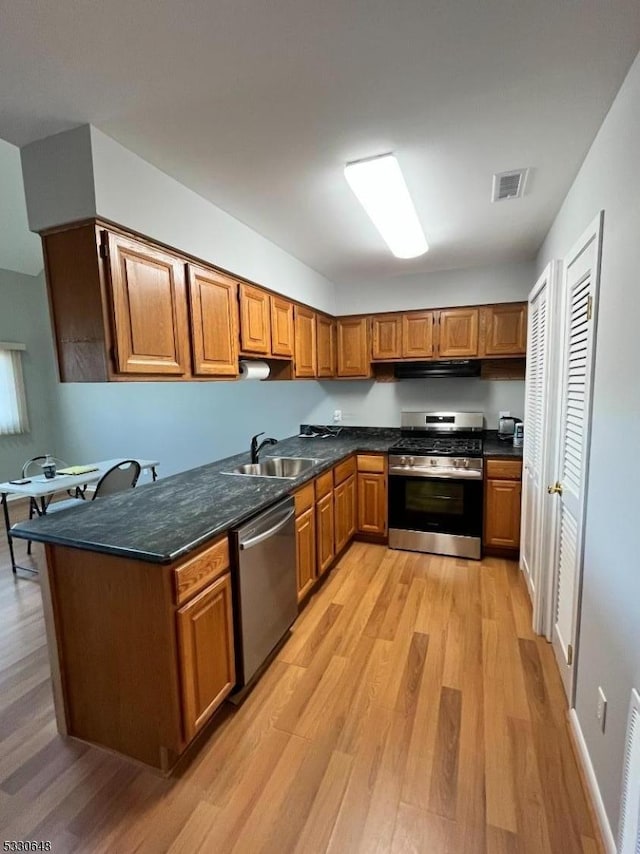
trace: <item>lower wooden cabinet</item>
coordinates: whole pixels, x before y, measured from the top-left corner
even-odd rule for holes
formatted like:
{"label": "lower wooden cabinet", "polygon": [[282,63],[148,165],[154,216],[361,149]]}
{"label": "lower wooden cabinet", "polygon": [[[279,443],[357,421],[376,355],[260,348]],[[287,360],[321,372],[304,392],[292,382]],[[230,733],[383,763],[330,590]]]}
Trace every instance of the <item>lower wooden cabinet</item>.
{"label": "lower wooden cabinet", "polygon": [[512,550],[519,550],[520,542],[521,512],[521,487],[522,461],[513,459],[492,459],[487,461],[486,467],[484,521],[484,545],[489,548]]}
{"label": "lower wooden cabinet", "polygon": [[311,507],[296,518],[296,537],[298,601],[302,600],[313,586],[317,578],[316,567],[316,531],[315,506]]}
{"label": "lower wooden cabinet", "polygon": [[226,573],[177,612],[177,624],[181,674],[184,736],[188,742],[206,722],[235,685],[235,670],[231,583],[231,573]]}
{"label": "lower wooden cabinet", "polygon": [[358,471],[357,477],[357,494],[358,520],[357,529],[359,533],[381,536],[385,536],[387,532],[387,499],[386,478],[385,474]]}
{"label": "lower wooden cabinet", "polygon": [[331,565],[335,556],[334,533],[334,495],[333,490],[316,501],[316,533],[317,555],[317,570],[319,576],[325,573]]}
{"label": "lower wooden cabinet", "polygon": [[346,480],[335,487],[334,494],[335,553],[339,554],[354,536],[356,527],[356,475],[351,475]]}

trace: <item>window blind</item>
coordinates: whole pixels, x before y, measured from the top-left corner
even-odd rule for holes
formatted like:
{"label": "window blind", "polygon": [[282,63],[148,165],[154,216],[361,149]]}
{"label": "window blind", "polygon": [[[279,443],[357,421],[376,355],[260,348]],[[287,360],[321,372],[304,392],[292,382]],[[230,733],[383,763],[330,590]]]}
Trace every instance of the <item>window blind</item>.
{"label": "window blind", "polygon": [[21,344],[0,342],[0,436],[23,433],[29,430],[21,357],[21,352],[26,348]]}

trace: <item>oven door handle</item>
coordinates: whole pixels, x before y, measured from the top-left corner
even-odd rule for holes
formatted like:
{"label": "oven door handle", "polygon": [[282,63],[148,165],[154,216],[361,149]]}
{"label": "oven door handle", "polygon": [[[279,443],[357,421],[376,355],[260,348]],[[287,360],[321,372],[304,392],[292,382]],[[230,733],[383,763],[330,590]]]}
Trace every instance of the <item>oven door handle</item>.
{"label": "oven door handle", "polygon": [[451,474],[437,473],[431,470],[421,469],[411,469],[390,467],[389,470],[389,476],[404,478],[418,478],[434,480],[456,480],[461,482],[465,482],[482,479],[483,475],[482,471],[474,470],[461,470]]}

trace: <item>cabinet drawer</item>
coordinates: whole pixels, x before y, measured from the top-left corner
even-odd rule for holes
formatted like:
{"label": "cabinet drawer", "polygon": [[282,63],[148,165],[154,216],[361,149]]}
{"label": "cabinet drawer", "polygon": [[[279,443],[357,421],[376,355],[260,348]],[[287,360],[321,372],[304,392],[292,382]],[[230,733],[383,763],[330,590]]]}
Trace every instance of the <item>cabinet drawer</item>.
{"label": "cabinet drawer", "polygon": [[189,600],[221,574],[230,568],[228,538],[224,536],[208,549],[175,569],[174,572],[176,603],[180,605]]}
{"label": "cabinet drawer", "polygon": [[356,471],[356,460],[353,456],[335,466],[333,471],[334,475],[334,485],[338,485],[343,482]]}
{"label": "cabinet drawer", "polygon": [[294,495],[296,517],[300,515],[312,507],[315,502],[315,495],[314,484],[313,481],[300,488]]}
{"label": "cabinet drawer", "polygon": [[507,479],[520,480],[522,472],[522,462],[519,460],[510,460],[490,459],[486,461],[486,475],[487,479]]}
{"label": "cabinet drawer", "polygon": [[315,495],[317,501],[333,490],[333,470],[329,470],[317,478],[315,482]]}
{"label": "cabinet drawer", "polygon": [[360,472],[383,473],[386,471],[386,457],[383,455],[363,455],[359,454],[357,457],[357,470]]}

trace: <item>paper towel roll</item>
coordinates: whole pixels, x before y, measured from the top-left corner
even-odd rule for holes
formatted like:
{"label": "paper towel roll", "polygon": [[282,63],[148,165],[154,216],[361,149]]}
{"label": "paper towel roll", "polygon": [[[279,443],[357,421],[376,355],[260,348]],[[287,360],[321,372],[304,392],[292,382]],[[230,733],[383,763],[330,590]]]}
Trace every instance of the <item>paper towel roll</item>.
{"label": "paper towel roll", "polygon": [[265,361],[249,361],[241,360],[239,364],[240,370],[240,380],[264,380],[268,378],[270,373],[270,366]]}

